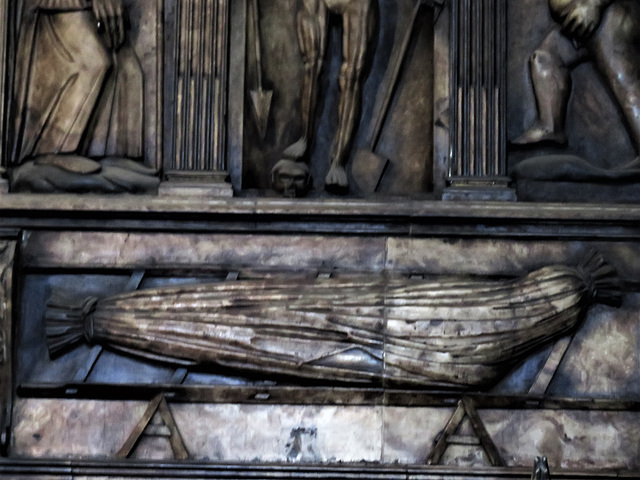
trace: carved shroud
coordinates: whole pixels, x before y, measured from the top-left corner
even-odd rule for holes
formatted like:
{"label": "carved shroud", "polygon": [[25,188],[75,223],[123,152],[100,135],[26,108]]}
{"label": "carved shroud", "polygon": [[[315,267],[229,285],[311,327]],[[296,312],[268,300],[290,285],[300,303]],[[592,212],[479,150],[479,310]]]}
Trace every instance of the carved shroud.
{"label": "carved shroud", "polygon": [[611,303],[619,301],[620,293],[615,272],[593,253],[579,267],[553,266],[543,268],[516,280],[493,281],[458,278],[430,281],[367,279],[320,279],[305,285],[295,281],[260,280],[164,288],[134,292],[100,300],[90,299],[74,310],[53,298],[49,305],[47,323],[50,351],[55,353],[86,337],[89,341],[100,343],[144,357],[194,365],[215,364],[233,368],[323,380],[457,388],[481,387],[497,381],[527,354],[575,327],[587,307],[595,300]]}

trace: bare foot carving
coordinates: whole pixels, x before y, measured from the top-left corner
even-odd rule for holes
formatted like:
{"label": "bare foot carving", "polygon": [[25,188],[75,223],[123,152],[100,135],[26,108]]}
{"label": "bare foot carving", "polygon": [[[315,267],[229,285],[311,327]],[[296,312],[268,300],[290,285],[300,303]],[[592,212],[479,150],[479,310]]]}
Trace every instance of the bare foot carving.
{"label": "bare foot carving", "polygon": [[511,143],[515,145],[529,145],[543,143],[551,143],[562,146],[562,145],[566,145],[567,141],[566,135],[564,131],[555,131],[543,125],[536,123],[523,134],[512,141]]}
{"label": "bare foot carving", "polygon": [[348,189],[348,183],[347,174],[345,168],[339,165],[333,164],[330,169],[325,179],[325,188],[329,190],[344,190]]}

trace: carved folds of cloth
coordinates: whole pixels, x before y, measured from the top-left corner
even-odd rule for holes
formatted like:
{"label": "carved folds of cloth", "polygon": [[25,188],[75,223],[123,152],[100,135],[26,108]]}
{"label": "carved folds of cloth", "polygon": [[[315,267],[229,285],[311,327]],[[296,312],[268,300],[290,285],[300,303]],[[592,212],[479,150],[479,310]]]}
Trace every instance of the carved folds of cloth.
{"label": "carved folds of cloth", "polygon": [[[134,166],[130,160],[143,157],[144,80],[141,66],[135,51],[125,37],[125,16],[117,15],[107,18],[97,18],[97,6],[86,0],[24,0],[19,6],[20,18],[14,89],[12,156],[9,164],[14,170],[11,177],[13,190],[58,191],[146,191],[157,187],[155,179],[148,177],[154,173],[138,163]],[[97,2],[118,4],[120,0],[96,0]],[[102,165],[94,160],[110,159],[108,164]]]}
{"label": "carved folds of cloth", "polygon": [[516,280],[493,281],[485,279],[454,278],[415,281],[408,279],[390,280],[378,277],[322,279],[302,285],[297,281],[268,279],[161,288],[113,296],[99,301],[90,298],[73,306],[60,297],[50,299],[47,315],[47,330],[50,352],[59,352],[84,339],[149,359],[188,365],[215,365],[273,375],[283,375],[319,380],[398,384],[454,388],[479,388],[496,382],[528,354],[577,326],[589,305],[594,301],[615,302],[621,296],[615,274],[598,255],[591,255],[577,269],[560,265],[542,268]]}

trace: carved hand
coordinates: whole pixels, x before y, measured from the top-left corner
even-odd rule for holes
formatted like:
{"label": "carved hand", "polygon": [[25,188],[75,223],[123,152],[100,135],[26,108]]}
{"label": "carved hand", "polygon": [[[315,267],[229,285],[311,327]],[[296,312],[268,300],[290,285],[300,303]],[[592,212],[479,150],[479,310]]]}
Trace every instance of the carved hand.
{"label": "carved hand", "polygon": [[586,40],[598,27],[602,19],[603,10],[612,2],[605,0],[573,0],[561,14],[563,21],[562,27],[565,34],[580,41]]}
{"label": "carved hand", "polygon": [[109,48],[114,50],[120,47],[124,41],[125,30],[122,0],[93,0],[92,9],[96,18],[103,26],[106,32],[106,41]]}

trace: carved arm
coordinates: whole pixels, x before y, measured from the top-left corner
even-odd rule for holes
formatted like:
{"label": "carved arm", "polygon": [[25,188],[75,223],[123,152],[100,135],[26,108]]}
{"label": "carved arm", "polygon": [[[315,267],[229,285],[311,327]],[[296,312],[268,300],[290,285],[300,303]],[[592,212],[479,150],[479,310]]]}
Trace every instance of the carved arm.
{"label": "carved arm", "polygon": [[565,34],[580,41],[584,41],[597,29],[600,24],[604,10],[613,3],[614,0],[550,0],[550,9],[554,15],[562,25],[562,29]]}
{"label": "carved arm", "polygon": [[122,0],[93,0],[92,5],[92,9],[95,16],[99,23],[104,27],[107,34],[106,39],[108,48],[114,50],[120,47],[124,41],[125,35],[125,30]]}

